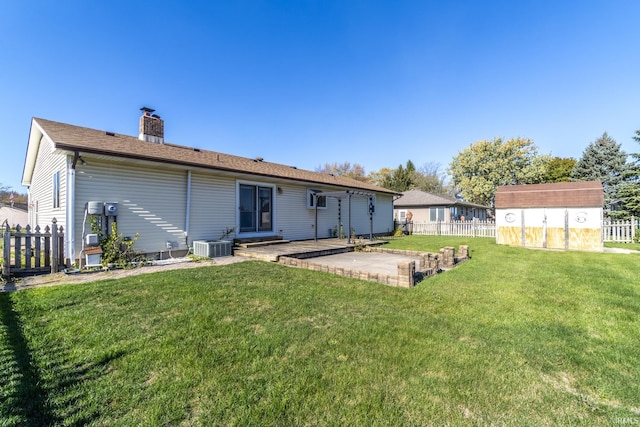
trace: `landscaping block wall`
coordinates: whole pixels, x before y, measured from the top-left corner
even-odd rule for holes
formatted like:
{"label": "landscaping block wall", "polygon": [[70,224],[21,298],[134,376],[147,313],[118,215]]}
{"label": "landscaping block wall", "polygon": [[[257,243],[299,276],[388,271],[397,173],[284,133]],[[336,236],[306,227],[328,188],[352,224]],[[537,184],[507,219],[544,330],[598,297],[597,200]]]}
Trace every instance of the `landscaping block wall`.
{"label": "landscaping block wall", "polygon": [[368,252],[386,253],[404,255],[419,258],[419,263],[417,267],[415,261],[399,261],[397,275],[382,274],[325,265],[318,262],[313,262],[314,258],[302,259],[280,256],[278,262],[284,265],[321,271],[362,280],[373,281],[391,286],[404,287],[413,287],[420,280],[447,270],[469,259],[469,251],[468,246],[464,245],[459,247],[458,256],[456,256],[454,247],[445,247],[438,253],[433,253],[373,247],[369,248]]}

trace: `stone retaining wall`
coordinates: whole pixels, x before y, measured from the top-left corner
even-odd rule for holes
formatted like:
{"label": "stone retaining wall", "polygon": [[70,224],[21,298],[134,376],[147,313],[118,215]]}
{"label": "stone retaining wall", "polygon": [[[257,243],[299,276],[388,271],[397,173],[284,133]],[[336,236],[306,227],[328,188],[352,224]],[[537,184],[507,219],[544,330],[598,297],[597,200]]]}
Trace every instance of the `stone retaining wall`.
{"label": "stone retaining wall", "polygon": [[285,265],[330,273],[362,280],[379,282],[390,286],[405,287],[413,287],[418,281],[454,267],[458,264],[469,259],[469,246],[463,245],[459,247],[457,258],[455,254],[455,249],[451,247],[442,248],[439,253],[433,253],[383,248],[379,247],[369,247],[368,252],[386,253],[403,255],[420,258],[418,267],[414,261],[399,261],[397,276],[337,267],[329,266],[313,262],[313,258],[307,259],[280,256],[278,262]]}

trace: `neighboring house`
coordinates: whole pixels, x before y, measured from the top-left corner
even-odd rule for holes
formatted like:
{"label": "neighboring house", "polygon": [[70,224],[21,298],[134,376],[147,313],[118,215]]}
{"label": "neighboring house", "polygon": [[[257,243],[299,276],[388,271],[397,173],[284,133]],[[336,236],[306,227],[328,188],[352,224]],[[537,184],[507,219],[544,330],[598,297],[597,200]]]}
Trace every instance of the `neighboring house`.
{"label": "neighboring house", "polygon": [[449,222],[453,221],[478,219],[479,220],[486,220],[488,207],[430,193],[419,190],[410,190],[402,193],[402,196],[398,198],[394,201],[394,219],[398,222],[402,223],[406,221],[408,214],[413,222]]}
{"label": "neighboring house", "polygon": [[28,215],[27,211],[14,207],[6,206],[2,206],[0,209],[0,224],[4,225],[6,220],[10,227],[15,227],[16,225],[20,225],[24,228],[28,223]]}
{"label": "neighboring house", "polygon": [[495,200],[496,214],[496,240],[498,244],[536,248],[589,250],[596,251],[603,251],[602,227],[604,195],[603,187],[600,181],[590,181],[588,182],[565,182],[557,183],[504,186],[497,189]]}
{"label": "neighboring house", "polygon": [[[169,248],[176,254],[185,253],[195,240],[216,240],[228,230],[233,230],[227,238],[281,238],[289,240],[300,240],[330,237],[330,231],[338,227],[339,204],[345,232],[349,213],[353,232],[359,235],[390,233],[393,229],[393,197],[398,193],[346,177],[302,170],[295,167],[265,161],[261,158],[251,159],[164,142],[164,122],[149,109],[145,109],[140,119],[140,136],[135,137],[81,127],[38,118],[32,119],[22,183],[29,188],[29,223],[34,224],[50,224],[54,216],[65,229],[67,259],[79,260],[84,236],[91,231],[87,216],[95,214],[107,225],[117,221],[118,232],[128,238],[140,234],[134,248],[151,255],[165,256]],[[318,192],[332,193],[326,197],[313,197]],[[374,204],[375,211],[370,217],[369,204]]]}

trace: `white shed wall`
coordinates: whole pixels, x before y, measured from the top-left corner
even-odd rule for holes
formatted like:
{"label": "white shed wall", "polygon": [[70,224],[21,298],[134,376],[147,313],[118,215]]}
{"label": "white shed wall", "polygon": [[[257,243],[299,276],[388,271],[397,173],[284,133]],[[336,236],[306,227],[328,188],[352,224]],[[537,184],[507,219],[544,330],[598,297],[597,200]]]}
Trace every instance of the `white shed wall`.
{"label": "white shed wall", "polygon": [[601,228],[602,222],[602,208],[511,208],[511,209],[496,209],[497,244],[504,244],[531,247],[588,250],[602,250]]}

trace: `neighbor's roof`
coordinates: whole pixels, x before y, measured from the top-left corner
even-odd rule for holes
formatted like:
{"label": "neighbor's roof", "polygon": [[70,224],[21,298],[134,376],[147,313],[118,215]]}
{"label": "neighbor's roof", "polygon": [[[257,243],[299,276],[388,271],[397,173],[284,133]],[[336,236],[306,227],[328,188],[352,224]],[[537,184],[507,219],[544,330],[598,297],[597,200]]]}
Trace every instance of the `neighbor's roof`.
{"label": "neighbor's roof", "polygon": [[541,184],[518,185],[502,186],[497,189],[495,197],[495,207],[499,209],[502,208],[546,208],[563,207],[567,208],[572,207],[602,207],[604,204],[604,193],[601,181],[587,181],[585,182],[568,182]]}
{"label": "neighbor's roof", "polygon": [[431,206],[458,206],[482,208],[487,208],[486,206],[475,204],[452,198],[442,196],[419,190],[409,190],[402,193],[402,196],[394,201],[394,207],[408,207]]}
{"label": "neighbor's roof", "polygon": [[[347,177],[309,171],[286,165],[264,161],[260,159],[253,159],[168,143],[157,143],[143,141],[136,137],[97,130],[38,118],[33,118],[31,134],[35,133],[33,128],[39,129],[51,139],[57,149],[88,154],[97,154],[129,159],[143,160],[192,167],[199,167],[216,170],[252,174],[267,177],[274,177],[312,183],[359,189],[392,194],[398,194],[394,191]],[[35,154],[28,151],[23,178],[23,184],[30,185],[30,174],[33,170],[33,165],[29,166],[28,163],[35,162]],[[30,146],[33,141],[33,135],[30,139]]]}

